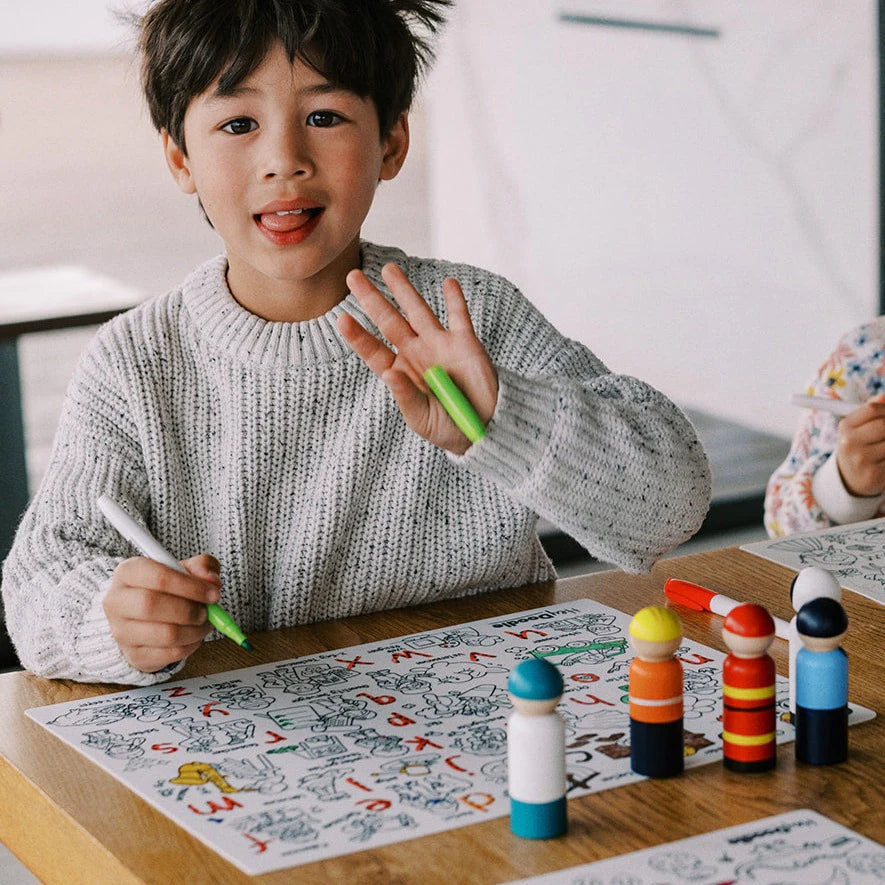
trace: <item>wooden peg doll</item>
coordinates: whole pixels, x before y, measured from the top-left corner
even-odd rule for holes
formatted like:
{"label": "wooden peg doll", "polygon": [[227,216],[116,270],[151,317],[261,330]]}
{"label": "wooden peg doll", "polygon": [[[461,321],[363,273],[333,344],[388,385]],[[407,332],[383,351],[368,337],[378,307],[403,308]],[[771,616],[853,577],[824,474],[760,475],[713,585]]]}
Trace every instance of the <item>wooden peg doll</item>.
{"label": "wooden peg doll", "polygon": [[797,616],[797,629],[804,646],[798,653],[796,663],[796,757],[801,761],[813,764],[834,764],[844,761],[848,754],[848,658],[840,644],[847,630],[848,622],[844,609],[837,600],[819,597],[801,607]]}
{"label": "wooden peg doll", "polygon": [[723,665],[723,762],[728,769],[739,772],[757,772],[774,768],[776,761],[775,666],[771,657],[766,653],[775,636],[775,624],[769,613],[760,605],[744,604],[732,610],[723,622],[722,636],[730,652]]}
{"label": "wooden peg doll", "polygon": [[511,831],[520,837],[534,839],[552,838],[565,832],[567,827],[566,804],[565,731],[563,720],[555,710],[563,692],[563,680],[557,668],[545,660],[532,657],[516,665],[508,680],[508,691],[514,709],[508,720],[508,789],[511,805]]}
{"label": "wooden peg doll", "polygon": [[[807,603],[816,598],[831,598],[841,603],[842,588],[832,572],[817,566],[802,568],[793,579],[790,586],[790,600],[795,613]],[[789,624],[789,720],[794,721],[796,706],[796,657],[803,646],[796,625],[798,615],[794,615]]]}
{"label": "wooden peg doll", "polygon": [[636,773],[652,777],[667,777],[682,773],[684,765],[683,717],[683,672],[681,662],[673,656],[682,639],[682,625],[677,615],[666,607],[650,606],[639,611],[632,620],[629,629],[629,641],[635,653],[629,672],[629,688],[631,767]]}

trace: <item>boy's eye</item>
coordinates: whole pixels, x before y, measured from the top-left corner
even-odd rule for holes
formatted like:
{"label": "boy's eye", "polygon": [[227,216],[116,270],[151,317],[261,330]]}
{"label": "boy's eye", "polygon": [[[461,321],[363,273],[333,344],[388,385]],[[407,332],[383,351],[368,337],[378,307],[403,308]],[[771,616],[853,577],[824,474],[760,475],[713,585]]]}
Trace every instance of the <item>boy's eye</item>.
{"label": "boy's eye", "polygon": [[232,120],[222,126],[220,130],[236,135],[245,134],[256,129],[258,125],[256,121],[250,118],[244,117],[240,117]]}
{"label": "boy's eye", "polygon": [[342,121],[342,117],[331,111],[320,110],[312,112],[307,116],[306,125],[323,128],[333,126]]}

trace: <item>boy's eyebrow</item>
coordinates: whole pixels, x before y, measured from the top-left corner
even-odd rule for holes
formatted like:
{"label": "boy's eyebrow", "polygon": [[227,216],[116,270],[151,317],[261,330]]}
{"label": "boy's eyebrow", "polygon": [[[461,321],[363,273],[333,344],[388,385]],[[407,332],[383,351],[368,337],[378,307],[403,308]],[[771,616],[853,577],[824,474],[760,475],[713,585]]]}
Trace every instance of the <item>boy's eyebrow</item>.
{"label": "boy's eyebrow", "polygon": [[223,91],[218,88],[209,96],[205,100],[207,104],[219,103],[228,98],[238,97],[250,94],[256,94],[259,90],[240,84]]}
{"label": "boy's eyebrow", "polygon": [[[326,81],[299,88],[299,91],[311,95],[319,95],[338,94],[359,97],[356,93],[344,86],[335,84],[329,81]],[[241,83],[231,88],[221,92],[217,87],[215,92],[206,99],[207,104],[221,103],[226,99],[258,94],[259,90]]]}
{"label": "boy's eyebrow", "polygon": [[329,81],[326,81],[303,88],[303,91],[309,94],[328,94],[339,93],[359,97],[354,91],[344,86],[333,83]]}

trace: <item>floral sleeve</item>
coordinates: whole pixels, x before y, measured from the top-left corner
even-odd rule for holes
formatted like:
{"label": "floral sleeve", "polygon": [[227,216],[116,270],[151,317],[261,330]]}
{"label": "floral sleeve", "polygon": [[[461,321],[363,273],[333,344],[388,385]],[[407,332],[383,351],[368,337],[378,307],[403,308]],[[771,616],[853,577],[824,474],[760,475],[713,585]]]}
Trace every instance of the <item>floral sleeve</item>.
{"label": "floral sleeve", "polygon": [[[788,456],[769,480],[765,500],[765,526],[770,536],[777,537],[827,527],[834,524],[815,499],[811,489],[815,475],[835,451],[837,442],[838,417],[820,410],[804,410]],[[844,336],[805,390],[807,394],[860,403],[885,390],[885,316],[863,325]]]}

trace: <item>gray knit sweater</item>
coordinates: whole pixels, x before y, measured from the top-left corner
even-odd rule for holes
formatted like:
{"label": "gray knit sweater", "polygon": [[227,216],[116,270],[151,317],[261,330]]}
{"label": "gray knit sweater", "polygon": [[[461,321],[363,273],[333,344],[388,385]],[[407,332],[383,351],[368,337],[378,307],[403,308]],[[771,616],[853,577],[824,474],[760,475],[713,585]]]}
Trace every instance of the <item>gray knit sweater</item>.
{"label": "gray knit sweater", "polygon": [[170,676],[138,672],[127,663],[110,634],[100,601],[116,565],[135,553],[98,512],[95,499],[107,491],[147,525],[165,547],[181,558],[210,552],[222,562],[222,603],[246,633],[442,599],[549,579],[555,573],[536,536],[537,513],[564,529],[599,559],[639,572],[696,531],[707,510],[711,483],[707,459],[688,420],[665,396],[634,378],[611,374],[586,347],[560,335],[508,281],[473,267],[408,257],[398,250],[363,243],[363,270],[386,293],[379,269],[396,260],[443,320],[442,279],[454,275],[464,288],[475,328],[499,372],[499,399],[485,438],[458,458],[435,447],[408,430],[391,396],[337,333],[336,318],[344,309],[375,331],[351,294],[325,316],[295,324],[267,322],[240,307],[226,288],[224,255],[203,264],[177,289],[106,323],[85,352],[70,383],[48,471],[19,529],[1,581],[8,626],[23,665],[42,676],[148,685]]}

